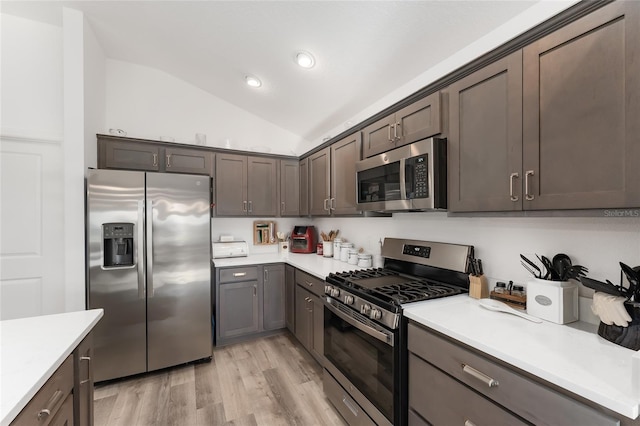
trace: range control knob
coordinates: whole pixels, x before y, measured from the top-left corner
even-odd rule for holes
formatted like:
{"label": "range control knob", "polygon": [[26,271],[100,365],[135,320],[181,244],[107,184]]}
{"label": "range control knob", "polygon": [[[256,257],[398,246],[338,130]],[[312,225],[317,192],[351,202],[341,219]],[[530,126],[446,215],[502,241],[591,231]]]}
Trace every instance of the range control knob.
{"label": "range control knob", "polygon": [[380,310],[376,309],[372,309],[370,313],[370,318],[375,320],[379,320],[381,318],[382,314],[382,313]]}
{"label": "range control knob", "polygon": [[369,304],[365,304],[361,306],[360,311],[363,314],[368,316],[371,311],[371,305]]}
{"label": "range control knob", "polygon": [[340,295],[340,290],[334,287],[332,287],[331,290],[330,295],[335,298],[338,298]]}
{"label": "range control knob", "polygon": [[354,302],[354,297],[351,295],[345,295],[344,298],[344,303],[348,305],[352,305]]}
{"label": "range control knob", "polygon": [[330,285],[325,285],[324,290],[326,295],[327,294],[331,294],[331,289],[334,288]]}

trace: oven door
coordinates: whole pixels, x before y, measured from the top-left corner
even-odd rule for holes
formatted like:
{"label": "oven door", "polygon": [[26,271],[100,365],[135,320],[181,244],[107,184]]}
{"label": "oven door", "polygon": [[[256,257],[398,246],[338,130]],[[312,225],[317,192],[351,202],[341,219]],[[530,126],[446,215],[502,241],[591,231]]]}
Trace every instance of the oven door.
{"label": "oven door", "polygon": [[[397,352],[394,346],[397,334],[371,322],[365,317],[331,299],[324,300],[324,355],[330,365],[344,375],[372,405],[376,407],[389,422],[394,423],[394,411],[395,373]],[[342,382],[343,388],[348,386]]]}

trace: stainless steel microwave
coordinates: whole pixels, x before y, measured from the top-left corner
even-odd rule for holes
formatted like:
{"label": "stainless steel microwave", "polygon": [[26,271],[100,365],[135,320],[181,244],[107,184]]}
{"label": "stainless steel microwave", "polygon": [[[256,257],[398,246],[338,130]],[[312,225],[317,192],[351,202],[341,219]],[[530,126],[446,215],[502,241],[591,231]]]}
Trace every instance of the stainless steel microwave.
{"label": "stainless steel microwave", "polygon": [[356,163],[357,181],[357,209],[363,211],[397,211],[447,209],[447,153],[446,139],[434,138],[429,138],[375,156]]}

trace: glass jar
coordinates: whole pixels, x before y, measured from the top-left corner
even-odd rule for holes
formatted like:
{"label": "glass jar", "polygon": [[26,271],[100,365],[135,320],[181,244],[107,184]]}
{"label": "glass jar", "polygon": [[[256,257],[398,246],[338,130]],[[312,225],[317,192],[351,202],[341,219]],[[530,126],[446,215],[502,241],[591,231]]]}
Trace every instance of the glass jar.
{"label": "glass jar", "polygon": [[353,248],[348,250],[348,263],[352,265],[357,265],[358,261],[358,250]]}
{"label": "glass jar", "polygon": [[494,292],[498,294],[508,294],[508,291],[506,287],[506,283],[502,282],[497,282],[494,288]]}
{"label": "glass jar", "polygon": [[372,267],[372,256],[371,254],[361,253],[363,254],[358,254],[358,262],[357,264],[359,267],[370,268]]}
{"label": "glass jar", "polygon": [[333,241],[333,258],[337,260],[341,259],[340,258],[341,252],[340,254],[341,248],[341,244],[343,240],[340,238],[335,238]]}
{"label": "glass jar", "polygon": [[512,291],[511,290],[511,295],[516,296],[521,296],[521,297],[525,296],[525,291],[524,286],[518,285],[514,285]]}
{"label": "glass jar", "polygon": [[353,243],[347,243],[341,243],[340,248],[341,246],[340,253],[340,260],[344,262],[347,262],[349,257],[349,250],[353,248],[354,247]]}

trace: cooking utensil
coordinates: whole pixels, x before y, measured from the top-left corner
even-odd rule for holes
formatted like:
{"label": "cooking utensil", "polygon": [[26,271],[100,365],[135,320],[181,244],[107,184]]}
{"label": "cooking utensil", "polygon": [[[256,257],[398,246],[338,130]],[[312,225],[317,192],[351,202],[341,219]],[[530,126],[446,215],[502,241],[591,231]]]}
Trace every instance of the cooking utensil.
{"label": "cooking utensil", "polygon": [[632,294],[635,302],[640,301],[640,275],[633,269],[627,265],[621,262],[619,262],[621,268],[630,284],[629,291],[630,293],[629,298]]}
{"label": "cooking utensil", "polygon": [[479,305],[485,309],[498,312],[502,312],[518,316],[525,319],[535,323],[542,323],[542,320],[518,311],[510,307],[506,304],[497,300],[491,299],[479,299]]}
{"label": "cooking utensil", "polygon": [[566,281],[570,279],[577,279],[580,277],[586,276],[588,269],[581,265],[571,265],[565,269],[563,278],[562,276],[560,281]]}
{"label": "cooking utensil", "polygon": [[534,276],[534,277],[539,278],[539,276],[533,268],[528,264],[522,261],[520,262],[523,267]]}
{"label": "cooking utensil", "polygon": [[537,272],[537,274],[532,272],[535,278],[540,278],[542,277],[542,273],[539,267],[533,262],[525,256],[521,254],[520,255],[521,259],[528,264],[531,268]]}
{"label": "cooking utensil", "polygon": [[546,279],[555,280],[553,281],[560,280],[560,277],[554,267],[550,259],[543,255],[538,258],[540,259],[547,270],[547,275],[545,275]]}
{"label": "cooking utensil", "polygon": [[571,266],[571,260],[568,255],[562,253],[558,253],[552,258],[552,263],[559,276],[562,281],[567,280],[564,278],[565,270],[567,265]]}
{"label": "cooking utensil", "polygon": [[587,287],[595,290],[596,291],[616,296],[620,296],[627,297],[627,289],[623,287],[617,286],[607,280],[606,283],[593,279],[586,277],[579,277],[579,281]]}

